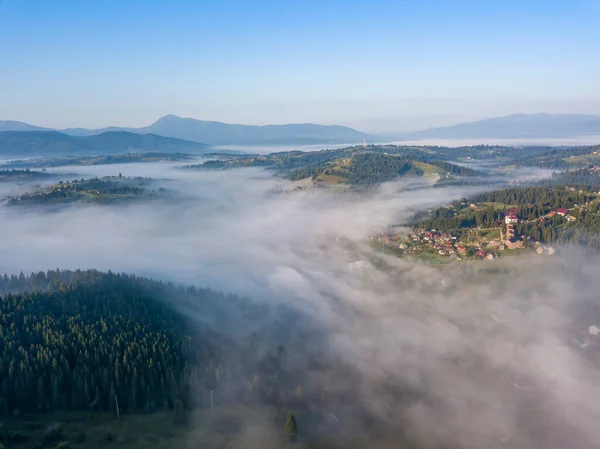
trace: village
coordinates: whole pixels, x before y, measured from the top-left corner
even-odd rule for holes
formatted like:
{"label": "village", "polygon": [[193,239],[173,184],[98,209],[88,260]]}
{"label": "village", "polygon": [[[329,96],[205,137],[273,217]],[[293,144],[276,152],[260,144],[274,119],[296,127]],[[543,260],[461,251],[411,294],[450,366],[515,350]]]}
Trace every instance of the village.
{"label": "village", "polygon": [[[428,229],[418,228],[408,233],[400,227],[394,227],[390,232],[373,234],[370,238],[372,243],[396,254],[443,261],[444,260],[493,260],[504,255],[512,255],[527,252],[534,252],[540,255],[555,255],[555,248],[530,237],[515,236],[515,224],[532,222],[520,218],[517,214],[517,209],[509,209],[504,216],[503,220],[494,227],[461,229],[455,232],[441,232],[435,229]],[[562,208],[557,209],[537,219],[541,221],[557,215],[564,217],[568,222],[576,220],[576,217],[569,215],[569,210]],[[472,204],[472,208],[478,207]]]}

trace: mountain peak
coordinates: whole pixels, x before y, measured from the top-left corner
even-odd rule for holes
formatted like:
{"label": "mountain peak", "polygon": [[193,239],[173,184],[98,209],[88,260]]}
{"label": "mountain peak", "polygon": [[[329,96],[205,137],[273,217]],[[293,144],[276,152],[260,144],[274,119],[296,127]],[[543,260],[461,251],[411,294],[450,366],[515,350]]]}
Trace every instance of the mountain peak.
{"label": "mountain peak", "polygon": [[182,117],[172,114],[168,114],[160,118],[155,122],[154,121],[153,125],[167,123],[171,123],[182,119]]}

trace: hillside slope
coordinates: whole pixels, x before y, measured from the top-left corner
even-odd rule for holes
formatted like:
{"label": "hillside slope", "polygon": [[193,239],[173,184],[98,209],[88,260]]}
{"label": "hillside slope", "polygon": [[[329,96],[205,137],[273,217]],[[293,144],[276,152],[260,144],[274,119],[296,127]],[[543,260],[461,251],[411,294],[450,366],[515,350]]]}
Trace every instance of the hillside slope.
{"label": "hillside slope", "polygon": [[126,152],[152,152],[175,153],[179,152],[196,153],[206,152],[207,148],[204,144],[149,134],[144,135],[126,132],[106,132],[98,135],[81,137],[70,136],[56,131],[5,131],[0,133],[0,155],[13,157],[45,156],[71,154],[118,154]]}

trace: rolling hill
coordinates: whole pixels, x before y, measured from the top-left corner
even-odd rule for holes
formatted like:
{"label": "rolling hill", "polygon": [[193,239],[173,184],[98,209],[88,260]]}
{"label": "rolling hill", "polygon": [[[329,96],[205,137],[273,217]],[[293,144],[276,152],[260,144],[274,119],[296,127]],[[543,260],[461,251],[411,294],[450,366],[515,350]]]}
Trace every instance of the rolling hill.
{"label": "rolling hill", "polygon": [[165,153],[202,153],[208,151],[208,146],[204,144],[150,134],[137,134],[123,131],[115,132],[106,132],[91,136],[71,136],[55,131],[2,131],[0,135],[0,156],[19,157],[65,155],[100,154],[104,155],[111,154],[119,154],[129,152],[152,152],[159,151]]}

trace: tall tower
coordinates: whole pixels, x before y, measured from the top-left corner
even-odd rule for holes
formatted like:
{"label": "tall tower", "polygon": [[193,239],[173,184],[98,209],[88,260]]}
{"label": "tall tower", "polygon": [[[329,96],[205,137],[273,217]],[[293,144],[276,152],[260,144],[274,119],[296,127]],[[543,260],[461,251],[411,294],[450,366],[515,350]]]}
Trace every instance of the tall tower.
{"label": "tall tower", "polygon": [[362,147],[365,148],[367,147],[366,138],[366,136],[363,141],[363,143]]}

